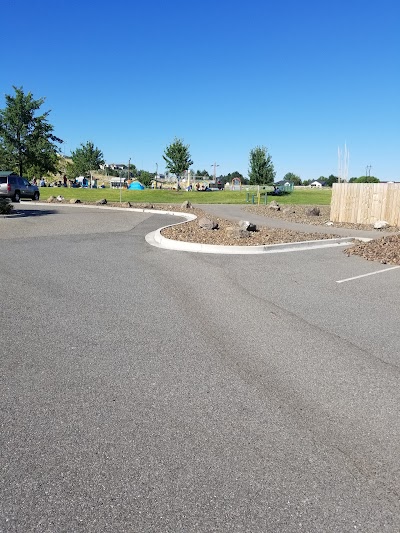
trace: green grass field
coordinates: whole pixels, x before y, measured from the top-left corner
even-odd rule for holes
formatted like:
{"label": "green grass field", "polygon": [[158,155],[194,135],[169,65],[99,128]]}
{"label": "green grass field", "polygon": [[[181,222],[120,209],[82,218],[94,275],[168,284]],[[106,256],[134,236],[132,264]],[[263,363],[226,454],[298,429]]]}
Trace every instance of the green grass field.
{"label": "green grass field", "polygon": [[[188,199],[192,204],[244,204],[252,202],[253,191],[215,191],[209,192],[162,190],[147,189],[140,191],[130,191],[123,189],[121,195],[121,202],[165,204],[180,204]],[[61,195],[67,200],[75,198],[85,202],[93,202],[105,198],[109,202],[120,202],[120,191],[116,189],[94,189],[51,187],[40,187],[41,200],[44,201],[51,196]],[[275,199],[279,204],[330,205],[332,189],[318,189],[300,188],[289,194],[276,197],[271,195],[266,198],[268,203]],[[262,194],[260,203],[264,204],[264,198]],[[255,203],[257,203],[257,196],[255,192]]]}

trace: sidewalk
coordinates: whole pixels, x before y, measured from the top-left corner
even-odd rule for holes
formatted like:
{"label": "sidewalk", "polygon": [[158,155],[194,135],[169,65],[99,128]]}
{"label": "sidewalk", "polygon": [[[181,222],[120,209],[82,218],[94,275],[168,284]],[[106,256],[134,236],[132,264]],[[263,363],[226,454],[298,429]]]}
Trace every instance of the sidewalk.
{"label": "sidewalk", "polygon": [[387,235],[391,235],[392,233],[379,230],[359,230],[343,228],[339,228],[334,226],[326,226],[296,223],[272,217],[268,217],[251,213],[242,208],[246,206],[238,204],[194,204],[195,207],[200,209],[212,216],[219,217],[237,222],[241,220],[247,220],[258,226],[267,226],[273,228],[278,228],[309,233],[333,234],[345,237],[364,238],[375,239]]}

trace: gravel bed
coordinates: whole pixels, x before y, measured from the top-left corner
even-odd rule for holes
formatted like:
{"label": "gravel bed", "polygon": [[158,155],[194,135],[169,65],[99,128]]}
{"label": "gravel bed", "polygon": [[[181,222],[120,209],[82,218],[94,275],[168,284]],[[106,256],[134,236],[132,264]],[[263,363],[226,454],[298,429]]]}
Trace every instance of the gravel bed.
{"label": "gravel bed", "polygon": [[[317,206],[313,205],[303,205],[281,204],[278,203],[280,209],[279,211],[270,207],[269,204],[265,205],[254,205],[246,206],[245,210],[254,214],[286,220],[291,222],[322,226],[320,225],[327,225],[330,221],[330,206],[328,205]],[[361,230],[373,230],[373,225],[349,223],[338,223],[334,223],[334,227]],[[311,216],[306,213],[312,208],[318,208],[320,212],[319,216]],[[385,232],[398,232],[400,228],[392,227],[385,228]],[[332,228],[331,224],[328,225]]]}
{"label": "gravel bed", "polygon": [[375,239],[369,242],[362,242],[352,247],[343,251],[349,256],[352,255],[357,255],[365,259],[372,261],[378,261],[383,264],[400,265],[400,233],[382,237],[378,239]]}
{"label": "gravel bed", "polygon": [[[234,246],[251,246],[317,240],[329,239],[340,237],[337,235],[316,233],[312,232],[308,233],[276,228],[260,227],[256,231],[244,232],[241,237],[233,237],[229,234],[230,228],[239,226],[231,221],[217,217],[211,217],[199,209],[193,208],[188,211],[195,214],[198,218],[195,220],[183,224],[175,225],[165,229],[161,232],[164,237],[171,239],[195,243]],[[218,224],[218,229],[210,230],[204,229],[199,226],[199,221],[203,216]]]}
{"label": "gravel bed", "polygon": [[[394,235],[379,237],[368,242],[362,242],[344,250],[347,256],[353,255],[357,255],[365,259],[386,264],[400,265],[400,236],[398,227],[387,227],[384,232],[393,232]],[[272,209],[267,205],[262,205],[258,206],[247,206],[246,211],[255,214],[287,220],[292,222],[303,223],[311,225],[326,225],[330,220],[330,206],[294,205],[281,205],[281,210]],[[372,225],[348,223],[334,223],[333,227],[330,223],[328,227],[346,228],[360,230],[369,230],[374,229]],[[318,207],[320,214],[319,216],[311,216],[306,213],[314,207]]]}

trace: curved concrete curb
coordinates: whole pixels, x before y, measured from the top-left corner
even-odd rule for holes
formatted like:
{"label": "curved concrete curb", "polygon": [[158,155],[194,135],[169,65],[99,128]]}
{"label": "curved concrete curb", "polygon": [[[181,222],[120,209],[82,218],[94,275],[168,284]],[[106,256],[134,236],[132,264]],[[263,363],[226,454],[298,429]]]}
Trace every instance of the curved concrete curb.
{"label": "curved concrete curb", "polygon": [[109,209],[132,212],[140,212],[152,214],[170,215],[185,218],[185,221],[164,226],[146,235],[145,239],[147,243],[153,246],[170,250],[200,253],[223,254],[258,254],[290,252],[351,245],[357,239],[350,237],[327,239],[268,245],[248,246],[232,246],[214,245],[171,240],[166,238],[161,235],[161,231],[166,228],[174,225],[183,224],[189,221],[194,220],[198,217],[193,214],[189,213],[142,208],[111,207],[104,205],[71,204],[53,203],[40,203],[36,202],[35,205],[47,206],[52,205],[82,208],[97,209]]}
{"label": "curved concrete curb", "polygon": [[247,246],[227,246],[185,242],[168,239],[163,237],[160,232],[165,228],[161,228],[146,235],[145,239],[151,245],[161,248],[178,251],[184,251],[200,253],[223,254],[255,254],[276,253],[302,251],[306,250],[350,245],[354,242],[354,238],[343,238],[296,242],[294,243],[286,243],[269,245]]}

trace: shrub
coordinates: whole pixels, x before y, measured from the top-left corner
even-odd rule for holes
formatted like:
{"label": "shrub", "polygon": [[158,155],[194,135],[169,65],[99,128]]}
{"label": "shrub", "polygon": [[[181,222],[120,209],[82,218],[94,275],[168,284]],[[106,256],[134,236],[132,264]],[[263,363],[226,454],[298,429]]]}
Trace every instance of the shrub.
{"label": "shrub", "polygon": [[8,199],[6,199],[0,198],[0,214],[10,214],[13,208],[13,206]]}

